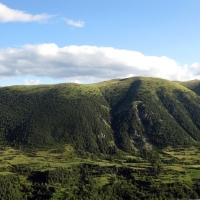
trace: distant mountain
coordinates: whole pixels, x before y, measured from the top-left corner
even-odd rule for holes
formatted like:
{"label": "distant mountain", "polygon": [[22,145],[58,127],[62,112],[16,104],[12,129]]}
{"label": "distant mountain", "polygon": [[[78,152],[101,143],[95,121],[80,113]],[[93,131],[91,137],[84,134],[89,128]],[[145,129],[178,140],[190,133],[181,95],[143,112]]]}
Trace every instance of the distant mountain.
{"label": "distant mountain", "polygon": [[135,149],[150,148],[163,148],[167,146],[183,146],[198,145],[200,138],[200,81],[178,82],[172,82],[167,80],[155,78],[136,77],[124,79],[117,79],[94,84],[83,85],[71,83],[52,85],[0,87],[0,144],[7,144],[15,146],[36,147],[51,146],[55,144],[71,144],[78,151],[87,151],[91,153],[113,153],[119,149],[130,152]]}
{"label": "distant mountain", "polygon": [[179,84],[180,84],[195,92],[196,94],[200,95],[200,80],[193,80],[191,81],[183,82],[179,82]]}

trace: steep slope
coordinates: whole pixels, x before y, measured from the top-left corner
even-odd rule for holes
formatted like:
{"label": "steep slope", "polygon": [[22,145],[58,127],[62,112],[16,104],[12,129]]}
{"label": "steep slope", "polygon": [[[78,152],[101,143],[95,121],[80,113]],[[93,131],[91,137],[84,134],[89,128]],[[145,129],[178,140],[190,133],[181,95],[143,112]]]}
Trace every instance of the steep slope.
{"label": "steep slope", "polygon": [[2,135],[5,135],[7,141],[12,144],[17,146],[22,145],[29,147],[48,145],[52,145],[56,142],[69,143],[73,145],[78,150],[84,150],[97,153],[98,151],[105,153],[109,151],[110,145],[113,140],[112,135],[112,131],[109,125],[104,122],[110,122],[108,105],[98,88],[98,87],[90,85],[68,84],[58,84],[60,85],[44,86],[30,86],[26,87],[22,86],[0,88],[0,126]]}
{"label": "steep slope", "polygon": [[150,149],[156,147],[162,148],[168,146],[184,146],[197,145],[200,140],[200,97],[194,92],[190,90],[188,86],[178,82],[172,82],[167,80],[155,78],[136,77],[124,79],[117,79],[94,84],[84,85],[71,83],[54,85],[26,86],[0,87],[0,144],[7,143],[14,146],[39,147],[63,143],[71,144],[78,151],[87,151],[93,153],[112,153],[116,151],[116,146],[125,151],[144,148]]}
{"label": "steep slope", "polygon": [[101,84],[101,90],[108,102],[110,102],[112,117],[112,125],[115,136],[116,142],[120,148],[129,152],[134,146],[141,148],[147,144],[162,147],[171,145],[174,146],[180,145],[185,146],[200,140],[200,125],[199,127],[200,107],[199,103],[200,98],[194,93],[186,88],[176,83],[162,79],[137,77],[139,78],[133,78],[115,81],[115,82]]}
{"label": "steep slope", "polygon": [[197,94],[200,95],[200,80],[191,80],[193,81],[180,82],[176,82],[184,86],[193,91]]}

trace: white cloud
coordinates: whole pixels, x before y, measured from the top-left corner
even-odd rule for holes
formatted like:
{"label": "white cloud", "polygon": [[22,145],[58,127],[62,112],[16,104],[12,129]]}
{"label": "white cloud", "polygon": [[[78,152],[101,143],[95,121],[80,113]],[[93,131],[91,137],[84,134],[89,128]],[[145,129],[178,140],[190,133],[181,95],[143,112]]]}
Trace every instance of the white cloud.
{"label": "white cloud", "polygon": [[84,27],[85,22],[83,21],[74,21],[66,18],[63,20],[65,20],[67,24],[71,26],[77,27],[81,28],[79,27]]}
{"label": "white cloud", "polygon": [[32,80],[26,79],[24,81],[26,86],[27,85],[38,85],[40,82],[40,80]]}
{"label": "white cloud", "polygon": [[80,84],[81,84],[81,81],[77,80],[73,80],[69,82]]}
{"label": "white cloud", "polygon": [[0,4],[0,22],[17,22],[32,22],[30,21],[44,22],[53,16],[50,15],[44,14],[42,14],[32,15],[23,11],[17,10],[12,9],[1,3]]}
{"label": "white cloud", "polygon": [[[200,79],[200,65],[194,62],[191,66],[187,65],[181,66],[175,61],[167,57],[146,56],[139,52],[127,50],[121,50],[110,47],[82,46],[66,46],[61,48],[54,44],[41,44],[39,45],[28,45],[24,46],[20,49],[4,49],[0,50],[0,77],[4,78],[7,77],[19,77],[28,76],[52,78],[57,80],[62,79],[74,82],[77,80],[81,82],[95,82],[115,78],[120,78],[133,76],[145,76],[158,77],[173,80],[183,80]],[[26,83],[30,83],[28,79]]]}
{"label": "white cloud", "polygon": [[192,64],[191,67],[192,69],[197,70],[198,70],[199,66],[200,68],[199,63],[196,62]]}

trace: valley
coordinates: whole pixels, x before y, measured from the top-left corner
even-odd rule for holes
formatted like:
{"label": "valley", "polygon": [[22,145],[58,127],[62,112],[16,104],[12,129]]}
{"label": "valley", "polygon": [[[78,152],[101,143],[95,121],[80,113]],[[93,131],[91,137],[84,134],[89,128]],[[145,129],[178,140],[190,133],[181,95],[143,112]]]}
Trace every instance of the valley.
{"label": "valley", "polygon": [[[46,150],[14,149],[10,147],[4,147],[0,152],[0,177],[5,176],[13,176],[18,178],[13,184],[17,184],[20,192],[19,198],[28,199],[99,199],[103,198],[108,199],[135,199],[139,198],[142,199],[169,198],[180,199],[197,198],[199,195],[200,165],[200,149],[192,147],[188,149],[174,149],[169,147],[161,151],[147,151],[131,153],[119,152],[118,155],[93,155],[89,154],[81,155],[77,155],[72,147],[68,145],[60,148]],[[136,188],[129,195],[126,188],[122,189],[121,193],[112,193],[114,187],[119,184],[130,184]],[[15,191],[9,195],[15,199]],[[4,180],[0,179],[2,187],[4,187]],[[0,194],[2,198],[4,193],[3,189]],[[48,177],[51,171],[53,177]],[[43,188],[51,188],[51,191]],[[173,188],[173,192],[168,191]],[[110,191],[112,194],[108,195]],[[5,189],[5,191],[10,188]]]}

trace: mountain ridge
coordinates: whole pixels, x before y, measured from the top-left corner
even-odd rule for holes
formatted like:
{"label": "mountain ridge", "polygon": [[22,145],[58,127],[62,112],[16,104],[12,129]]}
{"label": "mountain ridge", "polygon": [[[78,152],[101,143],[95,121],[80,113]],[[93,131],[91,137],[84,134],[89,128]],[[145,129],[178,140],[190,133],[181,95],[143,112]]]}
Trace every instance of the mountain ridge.
{"label": "mountain ridge", "polygon": [[178,82],[174,82],[160,78],[134,77],[133,78],[117,79],[87,85],[71,83],[65,83],[53,85],[25,86],[0,87],[0,133],[2,143],[6,143],[13,146],[40,147],[61,143],[70,144],[78,151],[87,151],[91,153],[116,153],[117,149],[130,152],[135,149],[152,148],[163,148],[169,146],[184,146],[197,145],[200,140],[200,124],[197,120],[200,118],[199,89],[200,81]]}

